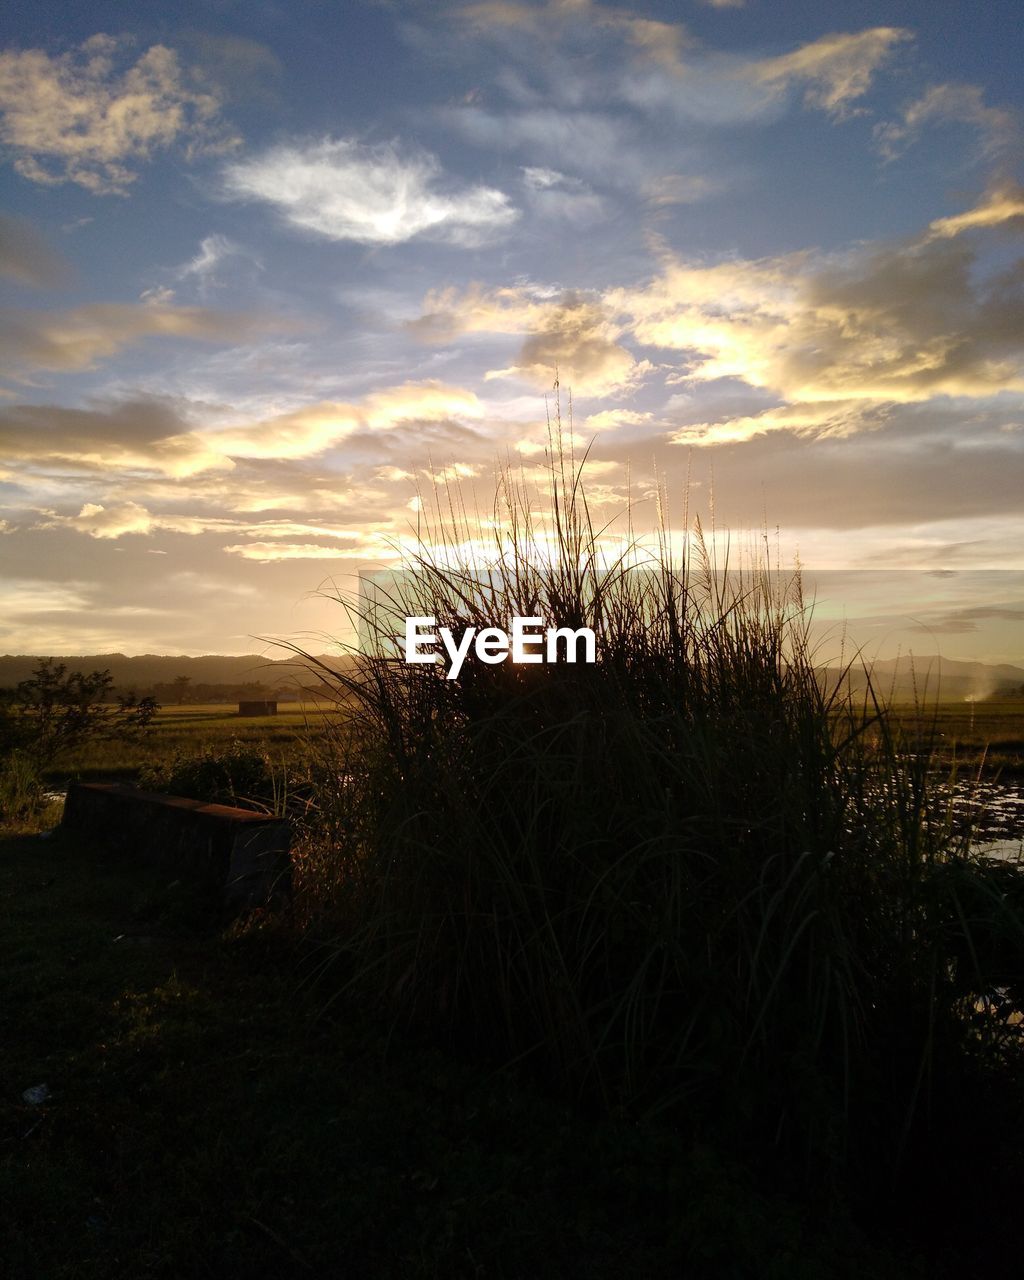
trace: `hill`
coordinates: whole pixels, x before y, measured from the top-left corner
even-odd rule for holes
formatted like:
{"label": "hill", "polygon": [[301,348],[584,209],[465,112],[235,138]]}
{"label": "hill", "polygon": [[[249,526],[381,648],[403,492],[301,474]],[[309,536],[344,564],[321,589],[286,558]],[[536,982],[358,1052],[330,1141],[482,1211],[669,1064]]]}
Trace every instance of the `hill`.
{"label": "hill", "polygon": [[[935,655],[917,656],[904,655],[897,658],[877,661],[870,665],[871,682],[879,694],[902,700],[917,697],[930,700],[953,701],[979,699],[1024,689],[1024,667],[1007,664],[987,664],[976,661],[954,660]],[[853,667],[848,676],[850,687],[858,691],[865,689],[867,676],[863,667]],[[828,676],[839,677],[838,669],[829,669]]]}
{"label": "hill", "polygon": [[[116,689],[141,691],[172,683],[180,677],[188,677],[191,686],[260,684],[278,689],[320,683],[301,659],[294,657],[274,660],[262,655],[180,657],[159,655],[128,656],[114,653],[108,654],[57,657],[70,671],[110,670]],[[983,698],[1024,688],[1024,666],[947,659],[934,655],[879,660],[871,665],[872,680],[878,693],[904,700],[917,696],[952,701]],[[34,655],[0,655],[0,688],[9,688],[30,677],[40,658]],[[863,668],[854,667],[847,676],[852,689],[862,691],[867,681]],[[343,669],[351,660],[343,655],[315,655],[333,669]],[[829,668],[825,674],[831,680],[839,677],[839,669]]]}
{"label": "hill", "polygon": [[[255,654],[236,656],[210,655],[191,657],[152,655],[127,656],[120,653],[91,655],[58,656],[56,660],[72,671],[109,670],[117,689],[138,691],[173,683],[178,677],[187,677],[192,685],[237,685],[258,683],[272,687],[314,683],[301,659],[295,658],[274,660]],[[1,655],[0,660],[0,688],[10,688],[31,676],[41,657],[34,655]],[[346,658],[336,655],[322,655],[321,660],[336,667],[344,666]]]}

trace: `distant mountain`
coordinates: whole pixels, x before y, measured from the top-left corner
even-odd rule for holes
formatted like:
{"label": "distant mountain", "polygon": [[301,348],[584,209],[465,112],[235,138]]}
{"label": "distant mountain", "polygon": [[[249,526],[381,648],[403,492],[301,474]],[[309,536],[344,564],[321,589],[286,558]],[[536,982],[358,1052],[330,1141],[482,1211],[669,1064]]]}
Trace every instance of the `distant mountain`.
{"label": "distant mountain", "polygon": [[[872,685],[880,695],[907,698],[915,696],[952,701],[968,698],[981,698],[1024,688],[1024,667],[1007,664],[987,664],[975,661],[956,660],[930,655],[926,656],[908,656],[876,661],[869,665]],[[858,665],[853,667],[848,674],[849,685],[856,690],[866,687],[866,671]],[[838,669],[828,669],[829,677],[839,677]]]}
{"label": "distant mountain", "polygon": [[[147,689],[159,684],[172,684],[177,677],[187,676],[192,685],[232,685],[259,683],[270,686],[317,683],[306,664],[299,658],[272,660],[259,655],[182,657],[155,655],[126,656],[120,653],[79,656],[59,656],[54,659],[70,671],[109,670],[116,688],[122,690]],[[27,655],[0,655],[0,688],[9,688],[30,677],[41,659],[37,656]],[[349,660],[339,655],[317,655],[327,666],[337,669],[344,667]]]}
{"label": "distant mountain", "polygon": [[[60,656],[55,659],[72,671],[110,670],[117,690],[146,690],[158,685],[171,685],[177,677],[188,676],[191,685],[235,685],[259,683],[272,688],[316,685],[320,677],[299,657],[272,660],[261,655],[180,657],[156,655],[128,656],[116,653],[84,656]],[[918,696],[954,701],[970,697],[979,698],[1024,688],[1024,667],[948,659],[933,655],[880,660],[870,665],[872,683],[878,694],[903,700]],[[30,676],[40,660],[37,655],[0,656],[0,688],[10,688]],[[342,671],[352,663],[346,655],[315,655],[329,668]],[[855,665],[846,677],[852,689],[861,691],[867,682],[863,668]],[[839,669],[830,668],[824,673],[828,679],[838,679]]]}

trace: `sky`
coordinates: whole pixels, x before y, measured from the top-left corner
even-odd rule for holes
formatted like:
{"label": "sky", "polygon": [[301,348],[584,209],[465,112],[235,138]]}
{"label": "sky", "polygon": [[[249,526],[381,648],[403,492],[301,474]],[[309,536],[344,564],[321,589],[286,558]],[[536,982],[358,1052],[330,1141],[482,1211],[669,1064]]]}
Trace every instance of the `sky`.
{"label": "sky", "polygon": [[181,3],[36,2],[9,15],[0,63],[0,272],[0,652],[50,654],[259,652],[268,636],[310,643],[348,634],[338,601],[360,569],[393,565],[439,486],[457,486],[467,505],[488,512],[503,468],[541,487],[556,378],[585,472],[591,510],[610,529],[655,527],[660,486],[673,528],[696,516],[739,545],[769,528],[785,563],[832,573],[820,609],[882,655],[912,651],[1024,664],[1024,240],[1022,27],[1017,0],[809,3],[792,0],[652,0],[627,7],[590,0],[311,0]]}

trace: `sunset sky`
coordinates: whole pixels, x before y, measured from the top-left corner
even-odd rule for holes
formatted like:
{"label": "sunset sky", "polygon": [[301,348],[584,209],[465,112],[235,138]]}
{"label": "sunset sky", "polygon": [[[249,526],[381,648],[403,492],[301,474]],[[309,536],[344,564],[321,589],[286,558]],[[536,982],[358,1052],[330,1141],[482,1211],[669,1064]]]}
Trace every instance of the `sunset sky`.
{"label": "sunset sky", "polygon": [[602,523],[635,503],[634,525],[654,524],[656,482],[704,518],[713,484],[716,525],[742,537],[766,524],[808,569],[844,569],[850,598],[822,605],[880,647],[1024,663],[1024,189],[1021,184],[1024,43],[1019,0],[809,3],[792,0],[682,0],[621,7],[584,0],[124,3],[40,1],[8,17],[0,68],[4,305],[0,319],[0,653],[249,653],[263,647],[252,638],[344,632],[344,617],[315,593],[320,584],[390,560],[436,475],[457,479],[485,510],[505,462],[540,479],[553,378],[572,391],[579,447],[592,441],[589,498]]}

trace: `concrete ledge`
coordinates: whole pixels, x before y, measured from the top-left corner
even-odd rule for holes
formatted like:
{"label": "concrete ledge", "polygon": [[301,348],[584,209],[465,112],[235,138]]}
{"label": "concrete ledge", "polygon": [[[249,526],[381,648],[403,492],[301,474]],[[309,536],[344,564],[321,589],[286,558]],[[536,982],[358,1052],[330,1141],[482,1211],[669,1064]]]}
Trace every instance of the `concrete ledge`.
{"label": "concrete ledge", "polygon": [[237,808],[139,790],[122,784],[73,783],[69,789],[61,826],[84,833],[116,850],[131,853],[175,872],[178,878],[205,885],[220,898],[226,913],[233,916],[258,907],[280,903],[290,898],[290,828],[287,821]]}

